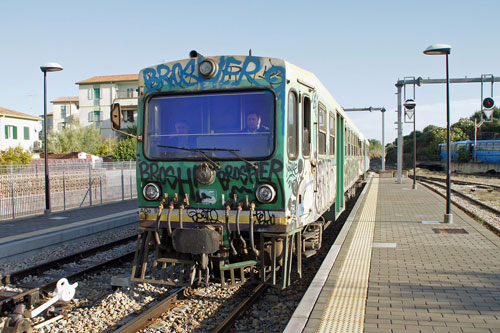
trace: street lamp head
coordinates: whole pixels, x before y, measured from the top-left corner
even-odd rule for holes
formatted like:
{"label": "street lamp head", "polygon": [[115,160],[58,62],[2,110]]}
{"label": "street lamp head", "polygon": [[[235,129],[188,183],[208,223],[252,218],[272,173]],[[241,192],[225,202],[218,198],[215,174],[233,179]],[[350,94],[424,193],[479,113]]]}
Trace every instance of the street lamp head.
{"label": "street lamp head", "polygon": [[432,44],[432,45],[426,48],[423,52],[424,54],[429,55],[439,55],[450,54],[451,52],[451,46],[446,44]]}
{"label": "street lamp head", "polygon": [[63,70],[63,68],[60,64],[52,62],[48,63],[43,64],[41,67],[40,66],[42,72],[52,72],[59,71]]}

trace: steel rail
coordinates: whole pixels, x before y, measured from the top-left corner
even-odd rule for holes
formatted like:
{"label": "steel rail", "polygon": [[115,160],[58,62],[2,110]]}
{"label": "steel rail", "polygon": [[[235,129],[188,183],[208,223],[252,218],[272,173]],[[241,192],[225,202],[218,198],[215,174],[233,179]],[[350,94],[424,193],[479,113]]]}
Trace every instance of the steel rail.
{"label": "steel rail", "polygon": [[[459,185],[470,185],[477,186],[490,187],[495,189],[500,190],[500,186],[483,183],[473,182],[458,180],[452,180],[453,183]],[[435,177],[423,176],[418,176],[417,174],[417,180],[426,180],[444,182],[447,180],[444,178]],[[408,177],[413,178],[412,174]]]}
{"label": "steel rail", "polygon": [[135,248],[133,251],[117,257],[89,266],[85,267],[80,270],[59,276],[55,278],[48,282],[42,283],[38,288],[45,291],[53,291],[56,286],[57,282],[62,278],[66,278],[71,281],[73,281],[81,277],[100,270],[105,267],[114,266],[121,264],[123,262],[129,262],[133,259],[135,252]]}
{"label": "steel rail", "polygon": [[215,333],[222,333],[226,332],[233,327],[236,321],[240,318],[242,314],[252,306],[262,295],[266,291],[269,286],[266,282],[271,276],[270,274],[265,282],[260,283],[253,289],[249,296],[244,299],[213,331]]}
{"label": "steel rail", "polygon": [[36,276],[42,274],[42,273],[51,269],[60,269],[62,265],[80,260],[121,245],[134,241],[137,237],[137,235],[133,235],[122,239],[88,249],[81,252],[71,254],[67,256],[43,263],[39,265],[7,274],[2,279],[0,285],[17,284],[24,278],[28,276]]}
{"label": "steel rail", "polygon": [[[470,216],[477,219],[491,231],[500,236],[500,230],[495,226],[487,222],[482,218],[472,211],[455,202],[454,203],[452,199],[453,204]],[[475,204],[482,208],[483,208],[500,216],[500,211],[490,207],[481,202],[474,199],[457,191],[452,189],[451,191],[458,196]],[[444,198],[445,198],[445,195],[435,188],[428,184],[436,186],[442,189],[447,186],[427,180],[419,180],[419,182],[427,188]]]}
{"label": "steel rail", "polygon": [[155,319],[168,310],[180,299],[184,298],[184,293],[189,287],[182,287],[177,289],[176,289],[163,300],[153,304],[147,310],[114,331],[114,332],[127,333],[132,333],[136,332],[141,329],[148,326],[153,319]]}
{"label": "steel rail", "polygon": [[[453,189],[451,189],[452,193],[456,194],[456,195],[473,203],[479,206],[483,209],[500,216],[500,210],[494,209],[496,208],[491,207],[486,204],[471,197],[465,194]],[[446,186],[429,180],[419,180],[421,181],[430,183],[437,186],[441,188],[446,188]]]}

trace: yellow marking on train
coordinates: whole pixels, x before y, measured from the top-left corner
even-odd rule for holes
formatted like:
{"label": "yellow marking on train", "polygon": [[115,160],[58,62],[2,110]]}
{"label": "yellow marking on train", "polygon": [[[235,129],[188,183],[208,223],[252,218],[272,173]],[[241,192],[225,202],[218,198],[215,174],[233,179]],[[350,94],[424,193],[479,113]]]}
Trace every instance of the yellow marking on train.
{"label": "yellow marking on train", "polygon": [[[155,221],[157,217],[157,214],[149,213],[140,213],[139,216],[140,220],[151,220]],[[275,225],[288,225],[286,217],[274,217],[273,220]],[[171,222],[179,222],[179,213],[171,213]],[[249,224],[249,216],[240,216],[240,224]],[[183,214],[183,222],[191,222],[192,218],[187,214]],[[220,216],[220,214],[217,219],[218,223],[225,223],[225,215]],[[236,223],[236,216],[229,216],[229,223]],[[160,221],[167,221],[167,213],[162,213]],[[199,218],[200,223],[203,223],[203,218]],[[257,224],[257,220],[254,216],[254,223]],[[207,223],[214,223],[214,221],[206,222]]]}

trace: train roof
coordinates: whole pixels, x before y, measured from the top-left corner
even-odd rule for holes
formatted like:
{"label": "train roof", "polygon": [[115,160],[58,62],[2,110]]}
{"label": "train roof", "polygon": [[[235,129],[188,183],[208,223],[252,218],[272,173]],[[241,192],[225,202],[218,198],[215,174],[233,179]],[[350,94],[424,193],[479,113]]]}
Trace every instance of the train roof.
{"label": "train roof", "polygon": [[292,63],[285,60],[283,60],[286,65],[287,78],[291,74],[293,74],[302,80],[305,80],[308,85],[310,85],[316,89],[321,96],[326,100],[329,107],[333,108],[342,115],[351,128],[355,130],[359,136],[361,140],[368,141],[366,137],[362,134],[358,127],[351,121],[342,107],[333,97],[329,91],[322,83],[315,74]]}
{"label": "train roof", "polygon": [[[474,141],[472,140],[464,140],[460,141],[450,142],[450,146],[452,144],[474,144]],[[500,140],[476,140],[476,143],[496,143],[500,142]],[[446,145],[446,142],[442,143],[440,143],[439,146],[444,145]]]}
{"label": "train roof", "polygon": [[[340,113],[352,129],[356,131],[360,139],[368,143],[368,139],[363,135],[359,129],[349,118],[346,113],[337,101],[333,97],[326,87],[322,83],[315,74],[290,62],[283,59],[263,56],[250,56],[252,57],[265,60],[274,66],[281,66],[285,68],[287,79],[291,76],[293,76],[297,79],[316,90],[323,101],[326,101],[327,107],[335,109],[339,113]],[[194,58],[185,58],[154,65],[143,68],[140,72],[141,74],[146,70],[161,65],[169,66],[178,63],[186,65]],[[217,56],[203,56],[203,58],[212,59],[216,58],[219,59],[222,57],[240,59],[251,57],[247,55],[219,55]],[[139,85],[143,85],[144,81],[143,74],[139,76]]]}

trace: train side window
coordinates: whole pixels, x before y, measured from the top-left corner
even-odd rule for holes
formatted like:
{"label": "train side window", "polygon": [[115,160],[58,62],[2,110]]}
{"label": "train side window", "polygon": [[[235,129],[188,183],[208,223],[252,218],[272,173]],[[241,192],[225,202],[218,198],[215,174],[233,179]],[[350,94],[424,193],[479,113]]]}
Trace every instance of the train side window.
{"label": "train side window", "polygon": [[326,144],[327,136],[326,132],[327,130],[327,126],[326,109],[323,104],[319,103],[318,118],[318,124],[319,122],[318,131],[318,153],[321,155],[326,155]]}
{"label": "train side window", "polygon": [[344,129],[344,155],[347,156],[348,156],[348,131],[347,127],[345,128]]}
{"label": "train side window", "polygon": [[331,112],[329,115],[329,154],[332,156],[336,155],[335,154],[335,118],[333,114]]}
{"label": "train side window", "polygon": [[293,160],[297,158],[298,154],[298,123],[297,100],[297,96],[294,91],[290,91],[288,98],[287,133],[287,143],[288,155],[289,159]]}
{"label": "train side window", "polygon": [[311,148],[311,102],[309,96],[304,96],[302,108],[302,122],[303,126],[302,137],[303,138],[302,143],[302,153],[304,157],[309,157]]}

